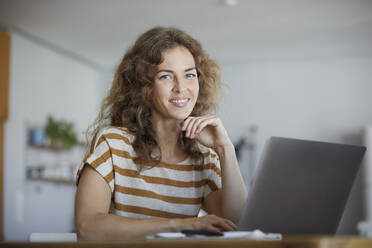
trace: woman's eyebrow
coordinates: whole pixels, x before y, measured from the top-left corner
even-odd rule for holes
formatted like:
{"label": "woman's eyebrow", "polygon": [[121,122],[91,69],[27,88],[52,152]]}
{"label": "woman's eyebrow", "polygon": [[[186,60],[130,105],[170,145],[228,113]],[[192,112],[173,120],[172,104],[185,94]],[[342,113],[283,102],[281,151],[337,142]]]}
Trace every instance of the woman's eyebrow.
{"label": "woman's eyebrow", "polygon": [[195,69],[196,71],[196,67],[191,67],[193,68],[189,68],[183,71],[186,71],[184,72],[190,71]]}
{"label": "woman's eyebrow", "polygon": [[[174,71],[172,70],[166,69],[162,69],[160,70],[156,73],[165,72],[170,73],[174,73]],[[193,70],[196,70],[196,67],[192,67],[187,69],[183,70],[186,72]]]}
{"label": "woman's eyebrow", "polygon": [[160,70],[156,73],[164,72],[173,73],[173,71],[171,70],[166,69],[162,69]]}

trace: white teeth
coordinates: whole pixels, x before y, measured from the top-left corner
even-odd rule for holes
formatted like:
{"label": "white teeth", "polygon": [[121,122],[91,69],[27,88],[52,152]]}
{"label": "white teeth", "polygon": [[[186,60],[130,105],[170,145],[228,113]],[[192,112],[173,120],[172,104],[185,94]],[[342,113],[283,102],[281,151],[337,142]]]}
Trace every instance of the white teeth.
{"label": "white teeth", "polygon": [[170,100],[170,102],[179,103],[184,103],[188,101],[188,99],[181,99],[179,100]]}

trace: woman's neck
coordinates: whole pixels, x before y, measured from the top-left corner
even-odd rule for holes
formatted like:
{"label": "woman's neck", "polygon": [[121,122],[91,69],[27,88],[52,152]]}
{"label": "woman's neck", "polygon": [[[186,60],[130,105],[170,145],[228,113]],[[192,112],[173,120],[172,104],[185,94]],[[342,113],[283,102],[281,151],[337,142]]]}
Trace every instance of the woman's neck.
{"label": "woman's neck", "polygon": [[161,150],[161,156],[163,160],[167,162],[172,161],[172,162],[184,160],[186,155],[180,143],[179,136],[180,138],[181,129],[180,125],[181,121],[174,120],[164,121],[159,121],[153,120],[153,127],[160,150],[160,151],[154,151],[154,155],[156,156],[160,155]]}

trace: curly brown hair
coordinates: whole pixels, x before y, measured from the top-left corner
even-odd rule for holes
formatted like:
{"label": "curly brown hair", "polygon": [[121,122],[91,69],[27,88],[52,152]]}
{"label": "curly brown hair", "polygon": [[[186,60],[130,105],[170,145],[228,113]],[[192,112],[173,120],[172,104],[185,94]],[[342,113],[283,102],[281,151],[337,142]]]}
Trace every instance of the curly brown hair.
{"label": "curly brown hair", "polygon": [[[155,148],[160,148],[157,143],[152,125],[151,112],[153,83],[157,72],[157,66],[163,62],[162,54],[165,50],[179,46],[187,48],[194,58],[199,78],[199,93],[197,101],[191,114],[193,116],[199,116],[205,114],[216,107],[215,97],[221,85],[220,76],[220,68],[216,62],[210,58],[202,48],[201,44],[189,35],[177,28],[155,27],[142,34],[136,41],[134,45],[126,52],[115,73],[111,89],[107,97],[103,101],[100,112],[95,122],[88,129],[88,134],[97,134],[102,127],[109,125],[122,127],[126,127],[135,137],[133,145],[137,158],[134,162],[142,169],[144,165],[151,165],[155,166],[161,159],[161,157],[154,158],[151,155]],[[183,145],[185,150],[192,159],[203,161],[203,157],[198,144],[194,139],[187,139],[181,133],[180,140]],[[92,128],[94,132],[89,132]]]}

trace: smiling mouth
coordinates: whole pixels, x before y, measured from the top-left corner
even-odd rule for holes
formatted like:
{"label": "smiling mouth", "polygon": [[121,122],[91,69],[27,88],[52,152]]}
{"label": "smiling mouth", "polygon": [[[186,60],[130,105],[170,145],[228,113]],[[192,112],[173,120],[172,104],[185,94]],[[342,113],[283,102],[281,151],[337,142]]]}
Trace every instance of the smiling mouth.
{"label": "smiling mouth", "polygon": [[174,103],[185,103],[189,101],[191,99],[188,98],[184,98],[186,99],[173,99],[169,100],[169,102]]}
{"label": "smiling mouth", "polygon": [[172,105],[176,106],[177,107],[183,107],[187,105],[190,100],[190,98],[183,98],[181,99],[170,99],[169,102],[173,104]]}

